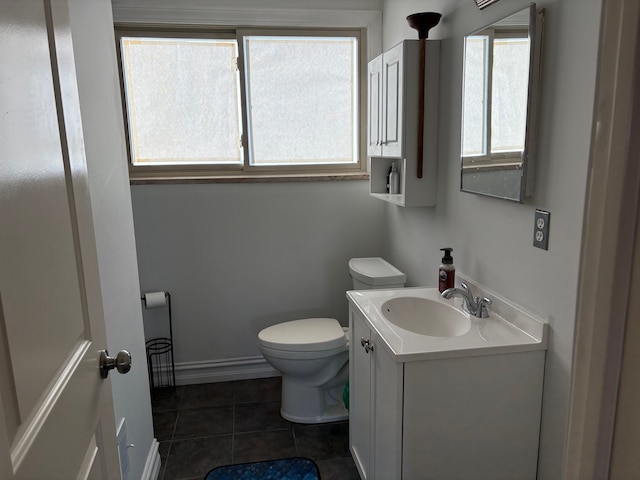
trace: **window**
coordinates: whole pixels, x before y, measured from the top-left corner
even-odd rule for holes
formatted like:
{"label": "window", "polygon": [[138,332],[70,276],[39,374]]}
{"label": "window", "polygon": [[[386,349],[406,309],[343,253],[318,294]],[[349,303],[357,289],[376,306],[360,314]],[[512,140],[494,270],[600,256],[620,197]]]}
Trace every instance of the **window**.
{"label": "window", "polygon": [[242,177],[363,173],[366,168],[362,147],[364,139],[360,127],[361,103],[360,73],[364,65],[359,31],[226,30],[208,31],[189,29],[165,31],[118,28],[117,34],[125,107],[131,178],[238,176]]}
{"label": "window", "polygon": [[239,97],[239,77],[236,70],[238,51],[236,41],[225,39],[200,39],[123,37],[121,41],[131,160],[132,166],[157,165],[206,164],[242,164],[240,101]]}
{"label": "window", "polygon": [[466,37],[465,48],[462,149],[463,161],[465,165],[500,165],[504,167],[520,165],[525,142],[527,112],[528,82],[523,80],[529,77],[529,46],[528,29],[522,30],[486,30],[478,34]]}
{"label": "window", "polygon": [[493,67],[491,103],[492,107],[491,152],[522,152],[524,146],[527,111],[527,93],[528,82],[521,80],[528,78],[529,62],[529,38],[507,37],[493,39]]}

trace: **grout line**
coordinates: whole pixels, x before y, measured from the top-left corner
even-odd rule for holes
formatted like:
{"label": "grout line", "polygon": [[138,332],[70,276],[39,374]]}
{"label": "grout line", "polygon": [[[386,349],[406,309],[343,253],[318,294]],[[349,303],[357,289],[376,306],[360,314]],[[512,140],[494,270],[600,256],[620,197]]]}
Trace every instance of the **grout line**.
{"label": "grout line", "polygon": [[295,432],[295,429],[292,423],[290,427],[290,428],[293,439],[296,456],[300,456],[299,451],[298,444]]}
{"label": "grout line", "polygon": [[170,442],[173,443],[175,437],[175,433],[177,428],[177,424],[180,417],[180,409],[177,410],[176,418],[174,424],[173,430],[171,436]]}
{"label": "grout line", "polygon": [[233,409],[232,424],[231,447],[231,464],[235,464],[235,451],[234,453],[235,447],[235,441],[236,407],[236,381],[232,381],[233,397]]}
{"label": "grout line", "polygon": [[170,441],[166,455],[165,464],[161,466],[161,474],[158,480],[164,480],[164,479],[169,461],[170,456],[172,448],[172,441]]}
{"label": "grout line", "polygon": [[[173,430],[169,441],[169,445],[166,460],[166,464],[164,468],[162,476],[162,480],[164,479],[169,462],[170,456],[174,441],[176,429],[177,429],[177,425],[180,415],[183,400],[184,398],[185,391],[184,387],[181,391],[180,399],[178,403],[177,410],[176,418],[174,424]],[[177,385],[174,394],[177,392]]]}
{"label": "grout line", "polygon": [[166,459],[166,463],[162,477],[164,478],[169,463],[171,451],[173,446],[175,433],[180,413],[180,412],[179,408],[176,415],[176,417],[171,438],[169,441],[169,446]]}
{"label": "grout line", "polygon": [[[185,386],[182,386],[181,390],[180,400],[178,404],[178,409],[179,411],[182,407],[182,404],[184,399],[186,388]],[[179,387],[176,386],[176,392]]]}

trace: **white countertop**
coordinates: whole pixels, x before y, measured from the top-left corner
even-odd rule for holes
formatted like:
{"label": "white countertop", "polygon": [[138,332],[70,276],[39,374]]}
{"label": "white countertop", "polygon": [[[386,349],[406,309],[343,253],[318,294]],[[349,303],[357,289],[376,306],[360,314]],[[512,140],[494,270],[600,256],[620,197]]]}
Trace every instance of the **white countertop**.
{"label": "white countertop", "polygon": [[[489,318],[482,319],[471,316],[471,329],[464,335],[452,337],[435,337],[413,333],[390,322],[382,315],[381,307],[384,302],[394,297],[418,297],[453,305],[461,312],[468,316],[461,308],[462,300],[458,298],[447,300],[442,298],[437,288],[415,287],[386,290],[375,290],[347,291],[347,297],[351,305],[362,313],[371,327],[381,337],[390,353],[400,362],[434,359],[510,353],[537,350],[546,350],[548,341],[548,324],[501,299],[493,297],[492,300],[499,305],[501,316],[489,307]],[[513,317],[511,322],[502,317]]]}

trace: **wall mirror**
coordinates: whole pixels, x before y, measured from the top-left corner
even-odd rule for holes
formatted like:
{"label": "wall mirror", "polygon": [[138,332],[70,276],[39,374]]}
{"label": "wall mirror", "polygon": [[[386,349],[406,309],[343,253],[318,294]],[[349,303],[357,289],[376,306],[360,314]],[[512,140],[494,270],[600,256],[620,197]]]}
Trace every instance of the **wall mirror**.
{"label": "wall mirror", "polygon": [[533,192],[537,106],[538,106],[543,11],[538,11],[534,2],[529,7],[466,36],[464,43],[464,63],[462,109],[461,191],[491,196],[523,203]]}

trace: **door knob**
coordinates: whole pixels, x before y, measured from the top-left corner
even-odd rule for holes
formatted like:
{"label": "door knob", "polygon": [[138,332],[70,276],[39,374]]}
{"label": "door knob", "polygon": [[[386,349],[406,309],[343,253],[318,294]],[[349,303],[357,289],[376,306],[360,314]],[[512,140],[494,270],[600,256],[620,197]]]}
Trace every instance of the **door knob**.
{"label": "door knob", "polygon": [[120,374],[125,374],[131,370],[131,354],[125,350],[120,351],[115,357],[110,357],[107,350],[102,350],[100,353],[99,366],[102,379],[103,378],[107,378],[109,371],[115,368]]}

